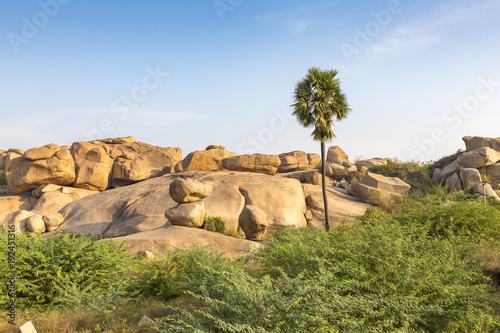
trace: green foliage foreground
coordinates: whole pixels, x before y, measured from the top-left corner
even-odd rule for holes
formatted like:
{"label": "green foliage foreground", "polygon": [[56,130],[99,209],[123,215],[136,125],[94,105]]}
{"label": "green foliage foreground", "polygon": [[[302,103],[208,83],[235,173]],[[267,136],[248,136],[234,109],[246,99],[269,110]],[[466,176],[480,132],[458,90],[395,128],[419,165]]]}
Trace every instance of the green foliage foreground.
{"label": "green foliage foreground", "polygon": [[477,252],[486,249],[495,253],[492,260],[500,258],[497,242],[500,216],[499,206],[464,200],[447,207],[425,199],[408,201],[394,216],[372,209],[354,225],[339,227],[328,232],[321,230],[285,230],[276,235],[273,246],[263,253],[232,261],[199,248],[173,253],[165,260],[131,260],[122,247],[110,242],[93,242],[86,237],[77,238],[61,235],[48,240],[19,238],[19,271],[19,302],[25,305],[56,305],[64,307],[97,305],[91,299],[99,299],[100,306],[109,308],[117,294],[126,297],[132,293],[139,298],[152,297],[166,301],[185,293],[192,296],[196,311],[170,307],[171,315],[158,319],[160,332],[500,332],[498,288],[490,284],[482,272],[482,264],[474,259]]}

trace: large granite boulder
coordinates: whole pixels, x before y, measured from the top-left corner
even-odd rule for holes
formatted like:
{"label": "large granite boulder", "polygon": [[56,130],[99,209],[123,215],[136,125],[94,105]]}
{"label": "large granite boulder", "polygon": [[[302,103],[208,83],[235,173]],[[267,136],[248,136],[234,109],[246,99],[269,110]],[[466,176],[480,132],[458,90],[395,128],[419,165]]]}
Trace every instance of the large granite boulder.
{"label": "large granite boulder", "polygon": [[473,136],[466,136],[462,138],[465,143],[466,147],[466,151],[472,151],[483,147],[487,147],[497,151],[500,151],[500,138],[489,138]]}
{"label": "large granite boulder", "polygon": [[330,146],[327,153],[326,163],[341,164],[349,159],[349,156],[343,151],[341,147],[337,146]]}
{"label": "large granite boulder", "polygon": [[368,203],[382,205],[395,198],[410,191],[411,186],[400,179],[395,177],[389,177],[369,172],[367,172],[364,178],[360,181],[351,183],[350,193],[356,196],[362,200]]}
{"label": "large granite boulder", "polygon": [[20,210],[29,211],[33,208],[36,202],[36,198],[35,198],[29,193],[23,193],[19,195],[5,196],[0,196],[0,224],[4,224],[3,223],[6,217],[9,214]]}
{"label": "large granite boulder", "polygon": [[268,215],[261,209],[257,207],[250,205],[246,205],[242,211],[239,217],[239,223],[247,239],[260,241],[264,239],[268,225],[273,222]]}
{"label": "large granite boulder", "polygon": [[319,154],[313,153],[308,153],[307,155],[309,163],[309,167],[313,169],[317,168],[321,166],[321,158]]}
{"label": "large granite boulder", "polygon": [[321,173],[316,170],[304,170],[302,171],[297,171],[279,174],[279,176],[283,177],[296,179],[300,181],[301,183],[305,183],[315,185],[321,185],[322,183],[322,177]]}
{"label": "large granite boulder", "polygon": [[480,173],[477,169],[471,168],[468,168],[461,170],[459,174],[463,189],[465,190],[470,189],[476,184],[482,182],[482,179]]}
{"label": "large granite boulder", "polygon": [[92,190],[83,189],[71,187],[65,187],[59,186],[59,188],[49,185],[36,189],[42,192],[40,197],[34,206],[31,211],[37,214],[46,215],[44,214],[56,213],[60,211],[63,207],[72,202],[76,200],[80,199],[89,195],[99,193],[98,191]]}
{"label": "large granite boulder", "polygon": [[500,161],[500,152],[487,147],[482,147],[475,150],[472,150],[462,154],[456,160],[459,165],[464,168],[479,168],[487,166],[492,165]]}
{"label": "large granite boulder", "polygon": [[281,161],[279,167],[277,171],[279,173],[283,173],[295,171],[310,168],[310,164],[308,156],[305,152],[301,151],[292,151],[292,152],[280,154],[279,156]]}
{"label": "large granite boulder", "polygon": [[124,143],[113,148],[111,152],[115,161],[113,166],[112,179],[112,186],[118,186],[127,185],[136,182],[159,176],[173,172],[175,167],[182,159],[182,148],[158,147],[139,142],[132,143]]}
{"label": "large granite boulder", "polygon": [[101,191],[107,189],[110,183],[113,164],[113,159],[109,157],[104,146],[88,142],[74,142],[71,148],[71,152],[75,162],[75,166],[76,178],[73,186],[91,190],[97,190]]}
{"label": "large granite boulder", "polygon": [[189,154],[180,162],[175,166],[175,172],[192,171],[221,171],[226,170],[222,164],[222,160],[229,157],[233,156],[237,156],[237,154],[223,149],[214,148],[203,151],[196,151]]}
{"label": "large granite boulder", "polygon": [[[71,185],[75,180],[75,164],[70,152],[68,149],[61,149],[49,158],[31,161],[24,156],[22,156],[8,160],[5,171],[7,183],[11,192],[15,194],[33,190],[40,185],[49,184]],[[34,153],[31,157],[36,156]]]}
{"label": "large granite boulder", "polygon": [[249,172],[260,173],[265,174],[272,175],[276,174],[278,168],[281,162],[279,156],[275,155],[254,154],[250,155],[242,155],[229,157],[222,160],[222,164],[224,168],[230,171]]}
{"label": "large granite boulder", "polygon": [[24,152],[24,156],[27,160],[31,161],[42,160],[48,159],[53,156],[56,152],[60,150],[60,147],[56,144],[52,143],[41,147],[29,149]]}
{"label": "large granite boulder", "polygon": [[304,215],[306,208],[306,204],[303,191],[300,182],[294,179],[252,173],[234,172],[187,172],[176,174],[171,174],[137,183],[126,187],[118,188],[91,195],[66,205],[60,212],[65,217],[65,222],[60,226],[59,230],[88,234],[93,233],[101,233],[106,237],[123,236],[164,226],[167,220],[164,216],[165,211],[177,205],[169,193],[171,182],[179,177],[192,179],[213,186],[212,194],[203,201],[206,215],[211,216],[220,216],[226,223],[226,230],[238,231],[239,227],[238,218],[245,205],[253,205],[265,211],[272,220],[269,229],[274,230],[292,227],[301,228],[307,225]]}
{"label": "large granite boulder", "polygon": [[369,159],[361,160],[355,163],[355,164],[359,171],[362,171],[363,167],[367,168],[372,166],[387,165],[387,159],[383,158],[371,158]]}
{"label": "large granite boulder", "polygon": [[181,226],[193,228],[198,228],[202,227],[204,221],[204,217],[205,213],[203,201],[195,201],[197,202],[192,202],[180,204],[174,207],[167,209],[165,213],[165,216],[171,224]]}
{"label": "large granite boulder", "polygon": [[194,202],[202,200],[207,197],[211,194],[213,189],[212,185],[206,184],[196,180],[188,178],[176,178],[170,183],[169,193],[172,199],[178,203],[187,203]]}

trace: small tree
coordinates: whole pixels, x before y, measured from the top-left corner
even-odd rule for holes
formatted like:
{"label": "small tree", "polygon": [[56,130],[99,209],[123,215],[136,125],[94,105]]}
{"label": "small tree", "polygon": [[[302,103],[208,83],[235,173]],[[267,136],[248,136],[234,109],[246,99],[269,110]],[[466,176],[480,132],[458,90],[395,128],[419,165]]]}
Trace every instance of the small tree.
{"label": "small tree", "polygon": [[339,121],[347,117],[351,109],[348,104],[345,96],[340,87],[340,81],[336,77],[338,73],[336,70],[322,70],[314,67],[309,69],[307,75],[300,81],[296,85],[294,95],[293,113],[304,127],[315,126],[312,134],[313,140],[320,141],[321,145],[322,177],[322,185],[325,215],[325,226],[326,230],[330,230],[330,224],[328,214],[328,206],[325,181],[325,142],[332,140],[335,136],[332,129],[334,119]]}

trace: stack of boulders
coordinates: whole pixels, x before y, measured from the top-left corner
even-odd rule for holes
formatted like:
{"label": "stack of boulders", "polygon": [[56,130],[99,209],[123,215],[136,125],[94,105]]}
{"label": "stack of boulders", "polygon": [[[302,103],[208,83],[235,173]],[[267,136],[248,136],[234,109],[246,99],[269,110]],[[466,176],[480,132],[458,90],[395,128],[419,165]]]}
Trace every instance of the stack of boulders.
{"label": "stack of boulders", "polygon": [[0,170],[4,168],[9,189],[14,194],[30,191],[41,185],[53,184],[65,186],[71,185],[78,188],[103,191],[110,187],[116,187],[133,183],[172,172],[175,166],[182,159],[182,150],[178,148],[163,148],[136,141],[132,136],[123,138],[107,139],[85,142],[76,142],[69,146],[59,146],[55,144],[49,144],[41,147],[29,149],[25,151],[13,149],[0,153]]}
{"label": "stack of boulders", "polygon": [[5,222],[8,230],[15,230],[15,234],[20,234],[27,233],[32,236],[34,235],[57,230],[59,226],[63,221],[63,216],[58,213],[52,213],[43,215],[37,214],[31,211],[20,210],[6,215]]}
{"label": "stack of boulders", "polygon": [[366,174],[361,181],[353,181],[348,188],[348,192],[366,202],[372,204],[382,205],[389,202],[395,198],[410,192],[411,186],[400,179],[395,177],[388,177],[370,172],[366,172]]}
{"label": "stack of boulders", "polygon": [[165,211],[165,216],[171,224],[181,226],[196,228],[202,227],[204,222],[205,210],[203,200],[211,194],[213,189],[212,185],[206,184],[192,179],[178,178],[171,182],[169,189],[170,197],[179,204]]}
{"label": "stack of boulders", "polygon": [[476,194],[478,198],[482,199],[486,197],[491,197],[495,200],[500,201],[500,199],[497,194],[493,189],[490,183],[500,183],[500,138],[495,139],[491,138],[475,137],[467,136],[463,138],[466,146],[466,152],[462,153],[453,161],[434,170],[433,177],[435,179],[445,181],[447,189],[452,192],[464,190],[469,190]]}

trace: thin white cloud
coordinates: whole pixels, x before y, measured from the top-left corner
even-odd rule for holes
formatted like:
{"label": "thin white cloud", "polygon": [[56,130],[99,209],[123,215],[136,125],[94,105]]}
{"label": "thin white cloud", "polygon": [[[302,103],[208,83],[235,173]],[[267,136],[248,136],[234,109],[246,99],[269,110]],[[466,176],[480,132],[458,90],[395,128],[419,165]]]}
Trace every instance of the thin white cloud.
{"label": "thin white cloud", "polygon": [[490,0],[482,2],[464,5],[453,4],[453,7],[442,8],[439,12],[435,12],[427,17],[416,20],[408,24],[398,26],[384,38],[370,45],[366,49],[376,55],[406,53],[413,52],[417,50],[424,50],[439,44],[443,40],[443,36],[448,33],[449,29],[456,29],[458,25],[468,24],[472,21],[482,20],[486,16],[491,15],[493,10],[500,8],[500,0]]}

